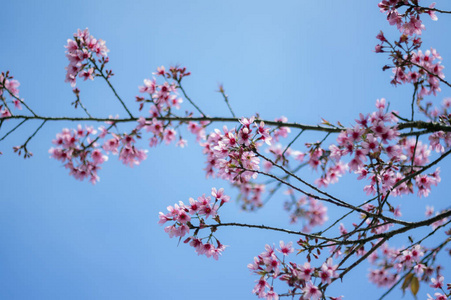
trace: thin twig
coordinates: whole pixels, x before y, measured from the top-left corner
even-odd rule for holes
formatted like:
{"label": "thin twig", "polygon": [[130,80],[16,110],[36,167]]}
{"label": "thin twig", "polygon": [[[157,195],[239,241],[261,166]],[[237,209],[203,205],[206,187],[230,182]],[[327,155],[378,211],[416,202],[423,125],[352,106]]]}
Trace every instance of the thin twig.
{"label": "thin twig", "polygon": [[207,117],[206,116],[202,111],[190,98],[185,91],[182,85],[181,84],[181,80],[178,80],[178,88],[180,88],[180,89],[184,95],[185,97],[196,109],[203,117]]}
{"label": "thin twig", "polygon": [[109,80],[108,77],[106,77],[102,70],[97,66],[95,59],[91,58],[90,59],[96,69],[99,73],[104,79],[107,83],[115,95],[116,97],[120,102],[130,117],[130,118],[134,118],[133,116],[125,104],[112,85]]}
{"label": "thin twig", "polygon": [[0,139],[0,141],[4,140],[6,137],[17,129],[23,124],[27,121],[26,119],[24,120],[8,132]]}
{"label": "thin twig", "polygon": [[222,95],[228,107],[230,112],[231,112],[232,116],[236,118],[236,116],[229,102],[228,97],[225,93],[225,92],[222,85],[220,85],[219,90],[219,91]]}
{"label": "thin twig", "polygon": [[17,100],[22,104],[35,116],[37,116],[35,112],[21,99],[19,98],[15,95],[8,89],[5,87],[2,88],[5,89],[11,96]]}
{"label": "thin twig", "polygon": [[26,141],[23,145],[25,148],[26,146],[31,139],[35,136],[44,125],[47,121],[45,119],[41,124],[35,131]]}
{"label": "thin twig", "polygon": [[281,155],[283,157],[285,153],[289,148],[300,136],[304,131],[304,129],[300,131],[292,141],[288,144],[284,150]]}

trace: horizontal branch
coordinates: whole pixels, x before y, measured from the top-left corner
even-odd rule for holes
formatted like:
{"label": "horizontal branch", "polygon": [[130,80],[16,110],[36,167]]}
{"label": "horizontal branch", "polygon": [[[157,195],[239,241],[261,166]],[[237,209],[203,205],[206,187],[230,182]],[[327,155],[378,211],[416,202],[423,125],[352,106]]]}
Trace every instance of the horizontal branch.
{"label": "horizontal branch", "polygon": [[[109,122],[122,123],[137,122],[138,118],[134,117],[113,119],[109,118],[93,117],[50,117],[35,115],[37,116],[17,115],[6,117],[1,119],[7,120],[11,119],[53,121],[64,121],[87,122]],[[415,121],[413,122],[408,122],[398,123],[397,126],[398,130],[409,129],[413,128],[418,129],[425,129],[424,131],[408,134],[411,135],[419,135],[437,131],[451,132],[451,126],[441,124],[436,122]],[[289,122],[285,123],[281,122],[260,119],[256,119],[256,122],[263,121],[266,125],[283,127],[296,128],[306,130],[333,133],[338,133],[349,128],[342,128],[328,127],[317,125],[308,125],[295,122]],[[172,117],[156,117],[156,120],[181,122],[198,121],[221,122],[237,122],[238,118],[222,117],[181,117],[176,116]],[[146,118],[150,122],[153,118]]]}
{"label": "horizontal branch", "polygon": [[291,234],[298,235],[310,238],[311,239],[316,239],[323,240],[331,242],[340,242],[337,240],[333,239],[321,236],[321,235],[310,234],[304,233],[300,231],[294,231],[281,228],[274,227],[263,225],[259,225],[247,224],[231,222],[232,223],[223,223],[207,225],[202,225],[202,227],[196,226],[192,226],[191,229],[214,228],[227,226],[240,227],[245,227],[252,228],[269,230],[287,233],[287,234]]}
{"label": "horizontal branch", "polygon": [[379,238],[389,239],[394,236],[411,230],[417,228],[427,226],[451,216],[451,210],[448,210],[436,216],[422,221],[416,222],[411,222],[407,223],[404,227],[390,231],[374,235],[367,238],[361,238],[357,240],[342,241],[339,243],[343,245],[346,244],[354,244],[359,243],[363,244]]}

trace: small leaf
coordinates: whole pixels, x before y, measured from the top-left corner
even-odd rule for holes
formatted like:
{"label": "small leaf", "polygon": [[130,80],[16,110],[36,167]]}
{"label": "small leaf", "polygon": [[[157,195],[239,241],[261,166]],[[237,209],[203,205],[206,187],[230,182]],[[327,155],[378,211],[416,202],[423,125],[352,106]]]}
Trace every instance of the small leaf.
{"label": "small leaf", "polygon": [[414,276],[414,274],[413,273],[409,273],[405,278],[403,283],[401,287],[403,291],[404,292],[410,284]]}
{"label": "small leaf", "polygon": [[417,277],[413,277],[411,281],[410,287],[412,294],[416,297],[417,292],[418,294],[419,288],[419,281]]}
{"label": "small leaf", "polygon": [[213,219],[218,223],[220,224],[221,223],[219,215],[216,215]]}
{"label": "small leaf", "polygon": [[328,121],[323,118],[321,118],[322,120],[322,124],[327,125],[331,125],[329,121]]}

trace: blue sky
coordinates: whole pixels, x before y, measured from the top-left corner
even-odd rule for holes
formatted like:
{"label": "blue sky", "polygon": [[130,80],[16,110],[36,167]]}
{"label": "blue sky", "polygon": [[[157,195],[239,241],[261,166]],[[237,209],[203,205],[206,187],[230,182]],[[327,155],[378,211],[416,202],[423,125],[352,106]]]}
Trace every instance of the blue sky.
{"label": "blue sky", "polygon": [[[111,80],[122,98],[137,112],[134,98],[138,93],[138,86],[160,65],[183,64],[193,73],[184,83],[190,96],[211,116],[229,116],[229,112],[217,90],[218,83],[222,83],[238,116],[248,116],[257,112],[268,120],[284,115],[291,121],[316,124],[323,118],[349,125],[362,112],[373,112],[375,99],[385,97],[395,110],[404,111],[410,106],[411,87],[390,87],[390,73],[380,71],[388,57],[371,52],[377,43],[375,36],[382,28],[388,37],[395,38],[399,33],[389,26],[377,7],[377,1],[282,1],[178,1],[133,1],[129,3],[114,1],[9,1],[2,4],[0,70],[9,70],[21,83],[20,94],[35,111],[42,115],[75,116],[83,113],[72,109],[73,95],[69,84],[64,83],[66,61],[64,45],[76,30],[88,27],[92,35],[105,40],[109,49],[110,65],[116,75]],[[49,159],[48,150],[56,133],[65,127],[75,127],[76,123],[67,122],[46,126],[30,144],[34,157],[25,161],[12,153],[12,147],[23,143],[39,123],[28,124],[1,143],[0,174],[0,299],[255,299],[251,292],[257,278],[249,275],[246,265],[262,252],[266,243],[277,243],[290,237],[274,233],[232,228],[222,229],[218,235],[223,243],[230,246],[218,261],[195,255],[193,249],[168,238],[158,223],[158,213],[168,205],[207,193],[215,186],[236,195],[226,182],[205,179],[203,154],[192,138],[188,138],[189,146],[186,150],[162,145],[149,151],[147,160],[133,169],[124,166],[113,157],[104,165],[98,185],[75,181],[57,161]],[[280,194],[258,213],[243,213],[233,201],[222,208],[221,219],[225,220],[292,228],[282,207],[285,195]],[[80,83],[83,102],[94,116],[126,115],[103,81]],[[406,218],[421,218],[427,204],[442,208],[449,200],[450,162],[442,164],[442,183],[428,199],[402,198],[398,201],[404,208],[414,203],[422,208],[418,211],[405,211]],[[368,266],[364,265],[349,274],[342,285],[331,286],[330,295],[344,294],[347,299],[359,299],[360,292],[382,294],[364,278]],[[425,21],[424,48],[437,47],[447,67],[451,54],[450,40],[442,38],[451,24],[443,15],[438,22]],[[356,189],[355,176],[349,175],[330,190],[357,203],[365,196],[359,184]],[[302,142],[321,140],[319,135],[306,135],[296,146],[302,150]],[[449,89],[442,87],[443,91],[434,101],[438,102],[449,95]],[[312,181],[316,175],[305,170],[304,177]],[[330,208],[331,218],[343,212]],[[427,289],[422,287],[419,294],[423,297]]]}

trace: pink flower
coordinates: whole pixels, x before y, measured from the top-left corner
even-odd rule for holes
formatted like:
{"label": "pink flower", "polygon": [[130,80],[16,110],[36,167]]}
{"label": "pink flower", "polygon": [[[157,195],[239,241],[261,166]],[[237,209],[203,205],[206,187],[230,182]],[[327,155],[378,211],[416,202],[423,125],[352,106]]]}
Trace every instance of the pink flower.
{"label": "pink flower", "polygon": [[154,74],[160,76],[164,76],[166,72],[165,71],[165,67],[163,66],[159,67],[157,67],[157,72],[153,73]]}
{"label": "pink flower", "polygon": [[183,224],[185,224],[191,220],[191,217],[183,210],[181,210],[177,217],[177,221]]}
{"label": "pink flower", "polygon": [[230,200],[230,196],[224,194],[224,189],[222,188],[219,189],[219,191],[214,188],[212,188],[212,190],[211,195],[217,199],[217,200],[221,201],[221,206],[224,203],[228,202]]}
{"label": "pink flower", "polygon": [[103,153],[99,150],[101,149],[96,149],[91,153],[91,157],[96,165],[101,164],[106,161],[108,160],[108,156],[101,154]]}
{"label": "pink flower", "polygon": [[177,141],[176,146],[182,148],[186,147],[188,142],[187,141],[187,140],[180,138],[178,142]]}
{"label": "pink flower", "polygon": [[164,130],[164,138],[163,138],[166,144],[168,144],[175,140],[176,138],[176,132],[173,128],[169,129],[168,128]]}
{"label": "pink flower", "polygon": [[289,254],[294,252],[294,248],[292,246],[292,242],[290,242],[287,244],[286,244],[282,241],[279,242],[280,249],[276,250],[278,251],[283,254],[283,255],[288,256]]}
{"label": "pink flower", "polygon": [[263,121],[261,121],[260,124],[257,129],[257,133],[261,135],[261,139],[265,141],[266,144],[271,145],[271,141],[272,137],[271,138],[269,131],[271,130],[268,128],[264,128],[264,124],[265,125]]}
{"label": "pink flower", "polygon": [[442,288],[443,286],[444,277],[443,276],[439,276],[437,279],[433,278],[431,278],[431,280],[432,284],[430,286],[436,289],[438,288]]}
{"label": "pink flower", "polygon": [[156,91],[156,80],[155,78],[151,80],[149,79],[144,79],[144,86],[140,86],[139,88],[139,92],[142,93],[154,94]]}
{"label": "pink flower", "polygon": [[252,131],[247,127],[242,127],[238,133],[238,141],[240,144],[244,144],[245,146],[249,146],[251,142],[251,133]]}
{"label": "pink flower", "polygon": [[426,295],[428,296],[427,300],[448,300],[449,298],[445,295],[441,293],[438,292],[434,294],[434,298],[429,294]]}
{"label": "pink flower", "polygon": [[273,277],[277,277],[278,276],[280,272],[279,267],[280,264],[277,257],[273,254],[263,258],[263,261],[266,266],[265,272],[273,272]]}
{"label": "pink flower", "polygon": [[317,286],[313,285],[311,281],[309,281],[305,284],[307,285],[301,290],[304,292],[303,298],[313,300],[317,300],[321,298],[322,297],[322,293],[321,292]]}
{"label": "pink flower", "polygon": [[167,222],[168,221],[172,220],[173,219],[167,216],[161,212],[159,212],[159,220],[158,224],[162,225],[163,224]]}
{"label": "pink flower", "polygon": [[89,68],[91,69],[85,70],[79,73],[79,77],[84,79],[86,81],[87,79],[94,80],[94,77],[92,75],[94,71],[94,68]]}
{"label": "pink flower", "polygon": [[[439,20],[438,19],[438,18],[435,13],[435,11],[431,10],[427,10],[427,12],[432,20],[435,21]],[[435,2],[433,3],[428,7],[430,8],[434,8],[436,3]]]}
{"label": "pink flower", "polygon": [[204,214],[206,219],[211,216],[214,217],[217,215],[217,211],[219,207],[216,205],[213,206],[209,204],[207,205],[203,205],[200,210],[199,213]]}
{"label": "pink flower", "polygon": [[256,285],[252,291],[252,293],[256,294],[259,298],[262,298],[266,296],[265,289],[267,286],[269,289],[270,285],[262,278],[259,280],[258,280]]}
{"label": "pink flower", "polygon": [[266,295],[266,300],[278,300],[279,298],[278,294],[275,292],[274,291],[272,286],[270,290]]}
{"label": "pink flower", "polygon": [[308,281],[311,279],[311,275],[313,274],[314,270],[315,269],[310,266],[310,263],[306,262],[305,261],[304,265],[299,267],[299,272],[300,270],[299,277],[299,278],[303,280]]}

